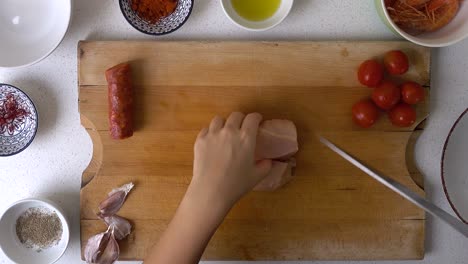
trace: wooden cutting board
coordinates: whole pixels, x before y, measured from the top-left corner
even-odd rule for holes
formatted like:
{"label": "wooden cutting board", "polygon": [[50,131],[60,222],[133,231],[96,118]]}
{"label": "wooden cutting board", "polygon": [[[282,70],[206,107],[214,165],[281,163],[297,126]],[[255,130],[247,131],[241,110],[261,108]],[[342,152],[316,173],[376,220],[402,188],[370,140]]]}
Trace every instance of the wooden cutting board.
{"label": "wooden cutting board", "polygon": [[[420,124],[428,115],[428,106],[425,102],[417,107],[419,126],[403,129],[394,128],[384,114],[372,129],[362,130],[351,122],[350,110],[353,102],[370,95],[371,90],[358,84],[355,70],[363,60],[381,56],[391,49],[402,49],[409,55],[412,67],[402,79],[413,80],[425,85],[429,96],[430,72],[430,50],[405,42],[182,42],[142,41],[79,42],[78,52],[79,104],[82,125],[86,128],[94,144],[93,158],[88,168],[84,171],[81,195],[81,245],[83,249],[89,237],[106,229],[96,215],[98,205],[111,189],[131,181],[136,185],[119,214],[133,221],[135,231],[121,244],[121,260],[143,259],[150,248],[158,239],[173,215],[191,179],[194,141],[197,133],[216,114],[227,116],[231,111],[260,112],[266,119],[285,118],[297,123],[300,146],[295,180],[280,190],[272,193],[253,192],[241,200],[232,210],[209,244],[202,259],[209,260],[290,260],[423,259],[425,213],[381,185],[318,143],[313,134],[317,131],[369,165],[392,177],[423,196],[422,179],[413,163],[413,142],[424,126]],[[132,63],[135,86],[136,132],[132,138],[121,141],[111,140],[108,130],[107,89],[104,70],[126,60]]]}

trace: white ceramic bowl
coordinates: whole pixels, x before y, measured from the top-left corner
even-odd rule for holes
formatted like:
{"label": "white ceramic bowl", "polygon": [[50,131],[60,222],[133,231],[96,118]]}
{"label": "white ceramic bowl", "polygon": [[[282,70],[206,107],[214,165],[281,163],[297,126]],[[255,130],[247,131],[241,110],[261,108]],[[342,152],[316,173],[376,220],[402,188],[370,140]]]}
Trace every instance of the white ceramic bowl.
{"label": "white ceramic bowl", "polygon": [[[70,236],[69,225],[63,213],[55,204],[50,201],[41,199],[26,199],[17,202],[10,206],[0,219],[0,248],[11,261],[21,264],[31,263],[40,264],[50,264],[56,262],[64,253],[68,245]],[[63,230],[61,239],[58,244],[39,252],[23,245],[19,240],[16,234],[16,221],[24,212],[30,208],[36,208],[38,207],[44,207],[49,210],[55,212],[61,220]]]}
{"label": "white ceramic bowl", "polygon": [[252,21],[245,19],[238,14],[235,10],[232,5],[231,0],[221,0],[222,7],[224,11],[228,18],[235,24],[245,29],[253,31],[262,31],[270,29],[274,27],[280,23],[286,18],[290,11],[292,7],[294,0],[282,0],[280,6],[276,12],[273,16],[265,20],[261,21]]}
{"label": "white ceramic bowl", "polygon": [[0,67],[11,68],[31,65],[40,61],[52,53],[62,40],[69,26],[71,14],[71,0],[0,0]]}
{"label": "white ceramic bowl", "polygon": [[385,0],[375,0],[376,9],[381,18],[390,29],[404,38],[416,44],[428,47],[443,47],[452,45],[468,37],[468,4],[466,1],[462,2],[459,12],[453,20],[447,25],[439,30],[414,36],[407,33],[401,29],[393,22],[388,13],[384,3]]}

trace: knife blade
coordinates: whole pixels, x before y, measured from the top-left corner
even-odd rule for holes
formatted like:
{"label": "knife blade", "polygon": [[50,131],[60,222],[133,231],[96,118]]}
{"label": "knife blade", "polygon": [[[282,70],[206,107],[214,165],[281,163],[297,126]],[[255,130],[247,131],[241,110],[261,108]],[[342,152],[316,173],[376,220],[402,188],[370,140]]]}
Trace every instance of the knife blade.
{"label": "knife blade", "polygon": [[417,206],[423,209],[430,214],[438,218],[468,238],[468,226],[453,216],[403,185],[389,177],[382,175],[363,164],[363,163],[335,145],[331,142],[324,138],[319,136],[319,141],[349,162],[382,184],[400,195]]}

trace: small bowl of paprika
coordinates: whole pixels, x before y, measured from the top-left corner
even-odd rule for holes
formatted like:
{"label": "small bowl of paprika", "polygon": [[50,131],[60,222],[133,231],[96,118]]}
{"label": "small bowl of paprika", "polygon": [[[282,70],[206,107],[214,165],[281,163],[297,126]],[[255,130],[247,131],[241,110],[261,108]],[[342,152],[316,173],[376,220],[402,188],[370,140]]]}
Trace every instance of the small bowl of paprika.
{"label": "small bowl of paprika", "polygon": [[129,24],[139,31],[149,35],[163,35],[171,33],[182,27],[189,17],[193,9],[194,1],[192,0],[119,0],[120,7],[123,15]]}

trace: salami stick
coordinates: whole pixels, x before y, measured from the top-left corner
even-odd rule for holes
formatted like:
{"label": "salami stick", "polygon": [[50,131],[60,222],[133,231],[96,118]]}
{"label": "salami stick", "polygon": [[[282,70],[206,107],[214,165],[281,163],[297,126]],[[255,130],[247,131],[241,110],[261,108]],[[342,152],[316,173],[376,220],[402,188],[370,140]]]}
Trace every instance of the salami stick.
{"label": "salami stick", "polygon": [[124,139],[133,136],[133,90],[131,78],[131,69],[129,63],[122,63],[107,70],[105,74],[108,84],[109,120],[109,126],[110,134],[113,139]]}

